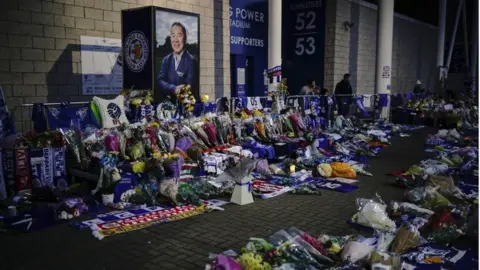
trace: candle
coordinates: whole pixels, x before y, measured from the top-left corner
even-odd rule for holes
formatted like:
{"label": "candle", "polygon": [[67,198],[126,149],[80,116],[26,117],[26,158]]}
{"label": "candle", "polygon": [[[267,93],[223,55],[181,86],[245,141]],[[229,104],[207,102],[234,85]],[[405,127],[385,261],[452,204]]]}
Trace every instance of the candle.
{"label": "candle", "polygon": [[295,165],[290,165],[290,173],[295,173]]}

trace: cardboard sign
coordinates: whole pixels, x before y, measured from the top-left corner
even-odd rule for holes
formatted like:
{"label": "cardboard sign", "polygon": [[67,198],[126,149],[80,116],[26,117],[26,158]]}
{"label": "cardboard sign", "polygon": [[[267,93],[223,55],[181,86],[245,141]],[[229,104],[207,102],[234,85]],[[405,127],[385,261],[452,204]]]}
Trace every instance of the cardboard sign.
{"label": "cardboard sign", "polygon": [[247,109],[250,110],[259,109],[259,110],[263,109],[263,107],[261,103],[260,97],[247,97]]}

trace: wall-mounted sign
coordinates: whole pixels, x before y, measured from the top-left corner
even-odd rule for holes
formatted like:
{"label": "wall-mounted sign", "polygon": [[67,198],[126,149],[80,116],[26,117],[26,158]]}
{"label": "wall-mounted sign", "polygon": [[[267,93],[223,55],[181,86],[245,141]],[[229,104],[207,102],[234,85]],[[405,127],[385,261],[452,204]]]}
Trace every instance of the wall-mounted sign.
{"label": "wall-mounted sign", "polygon": [[267,14],[268,2],[264,0],[248,0],[244,1],[240,0],[231,0],[229,9],[230,21],[230,36],[231,52],[235,54],[248,54],[259,50],[257,48],[267,48],[268,25]]}
{"label": "wall-mounted sign", "polygon": [[[242,59],[245,57],[252,60],[248,65],[246,72],[247,82],[246,80],[248,94],[256,96],[264,96],[264,71],[267,67],[268,47],[268,0],[230,0],[229,14],[230,18],[230,53],[238,56]],[[233,77],[231,81],[236,81]]]}
{"label": "wall-mounted sign", "polygon": [[244,97],[246,96],[245,89],[246,79],[245,68],[237,68],[237,96],[240,97]]}
{"label": "wall-mounted sign", "polygon": [[382,78],[391,78],[391,67],[386,65],[387,66],[383,66],[382,71]]}
{"label": "wall-mounted sign", "polygon": [[291,94],[295,94],[299,92],[302,87],[310,79],[316,80],[317,85],[323,86],[324,68],[325,23],[325,0],[319,0],[315,1],[307,0],[283,0],[282,31],[283,44],[282,48],[283,68],[283,77],[288,79],[289,90]]}
{"label": "wall-mounted sign", "polygon": [[81,48],[82,86],[82,95],[117,95],[122,91],[123,83],[121,53],[121,39],[114,39],[86,36],[80,36]]}

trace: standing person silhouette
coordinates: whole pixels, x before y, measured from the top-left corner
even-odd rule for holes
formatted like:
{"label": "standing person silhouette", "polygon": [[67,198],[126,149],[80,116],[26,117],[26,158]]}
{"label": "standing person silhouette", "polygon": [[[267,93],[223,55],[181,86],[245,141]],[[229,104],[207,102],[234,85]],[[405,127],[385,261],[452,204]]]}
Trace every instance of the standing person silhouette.
{"label": "standing person silhouette", "polygon": [[349,108],[352,102],[353,92],[350,82],[350,74],[347,73],[343,75],[343,79],[339,82],[336,85],[334,95],[335,93],[336,98],[338,114],[341,115],[345,116],[349,114]]}
{"label": "standing person silhouette", "polygon": [[316,86],[316,81],[314,79],[310,79],[307,81],[307,85],[303,86],[299,94],[302,95],[309,95],[314,94]]}

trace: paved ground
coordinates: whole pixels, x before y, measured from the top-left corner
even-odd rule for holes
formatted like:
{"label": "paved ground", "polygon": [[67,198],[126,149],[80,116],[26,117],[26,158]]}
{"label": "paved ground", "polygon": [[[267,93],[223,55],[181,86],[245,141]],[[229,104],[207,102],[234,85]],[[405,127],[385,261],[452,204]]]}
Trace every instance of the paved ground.
{"label": "paved ground", "polygon": [[402,198],[404,191],[391,185],[385,174],[417,163],[428,155],[424,150],[423,144],[426,135],[435,131],[427,129],[414,131],[414,136],[407,138],[394,138],[392,146],[382,152],[380,158],[371,159],[369,163],[374,177],[360,177],[362,184],[358,191],[346,194],[326,190],[322,196],[310,195],[285,195],[267,200],[258,200],[254,204],[243,206],[227,206],[226,211],[210,213],[163,225],[113,237],[100,241],[93,238],[89,230],[80,231],[64,225],[29,234],[14,236],[0,235],[0,269],[84,269],[88,270],[193,269],[204,269],[209,252],[219,252],[231,248],[237,250],[246,244],[249,236],[265,237],[280,229],[294,226],[314,235],[324,233],[342,235],[356,232],[345,223],[356,210],[355,201],[357,197],[374,197],[377,191],[385,201]]}

